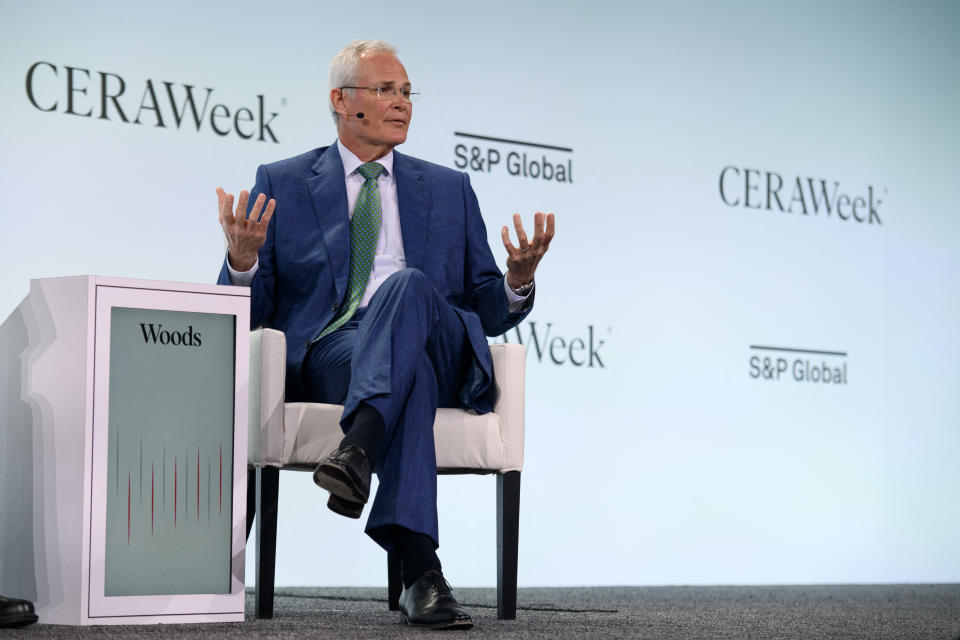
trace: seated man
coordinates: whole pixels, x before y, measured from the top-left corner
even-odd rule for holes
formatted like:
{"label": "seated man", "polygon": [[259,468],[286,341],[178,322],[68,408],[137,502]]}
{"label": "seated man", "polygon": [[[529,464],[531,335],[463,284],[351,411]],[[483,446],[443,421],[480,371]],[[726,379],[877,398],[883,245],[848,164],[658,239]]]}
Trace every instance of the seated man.
{"label": "seated man", "polygon": [[453,405],[487,413],[497,400],[487,336],[501,335],[521,321],[533,305],[533,275],[554,234],[554,215],[535,214],[534,238],[528,240],[517,214],[513,217],[519,246],[513,246],[506,226],[500,231],[508,254],[506,276],[502,275],[492,257],[477,200],[465,174],[392,151],[406,139],[415,93],[392,47],[379,41],[354,41],[333,59],[330,70],[330,106],[339,137],[333,145],[260,167],[252,193],[241,192],[234,211],[234,197],[218,188],[220,221],[229,245],[219,283],[251,286],[251,325],[281,329],[287,336],[287,399],[344,404],[341,426],[346,435],[338,449],[315,470],[314,482],[330,492],[328,507],[337,513],[358,519],[368,498],[372,468],[381,481],[365,528],[369,536],[402,561],[401,613],[409,624],[442,628],[470,627],[473,621],[453,597],[437,556],[436,462],[433,427],[437,407]]}

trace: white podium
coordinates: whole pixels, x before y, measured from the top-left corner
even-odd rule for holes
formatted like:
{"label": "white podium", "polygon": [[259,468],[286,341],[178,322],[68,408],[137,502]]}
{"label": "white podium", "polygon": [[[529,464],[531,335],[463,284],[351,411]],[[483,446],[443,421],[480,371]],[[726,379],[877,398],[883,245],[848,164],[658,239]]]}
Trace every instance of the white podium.
{"label": "white podium", "polygon": [[245,288],[80,276],[32,280],[29,293],[0,329],[0,594],[34,600],[41,623],[80,625],[243,621],[244,613],[244,571],[249,343],[249,290]]}

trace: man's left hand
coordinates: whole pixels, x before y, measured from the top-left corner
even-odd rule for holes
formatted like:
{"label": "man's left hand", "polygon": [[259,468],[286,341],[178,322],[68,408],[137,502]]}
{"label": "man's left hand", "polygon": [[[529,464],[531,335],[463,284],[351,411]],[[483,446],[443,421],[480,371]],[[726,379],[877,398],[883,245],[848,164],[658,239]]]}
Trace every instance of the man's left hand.
{"label": "man's left hand", "polygon": [[501,232],[502,239],[508,254],[507,263],[507,282],[514,289],[533,280],[537,266],[549,247],[555,233],[555,222],[553,213],[546,214],[537,211],[534,218],[534,236],[529,242],[519,214],[514,214],[513,220],[517,235],[519,247],[515,247],[511,242],[508,227],[503,225]]}

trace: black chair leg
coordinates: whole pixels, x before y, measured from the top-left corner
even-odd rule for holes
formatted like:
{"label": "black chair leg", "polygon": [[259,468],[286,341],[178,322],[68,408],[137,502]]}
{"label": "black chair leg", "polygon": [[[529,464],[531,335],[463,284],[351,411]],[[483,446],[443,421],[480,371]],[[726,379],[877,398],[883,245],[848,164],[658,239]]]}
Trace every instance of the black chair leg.
{"label": "black chair leg", "polygon": [[519,521],[520,489],[521,472],[513,471],[497,475],[497,618],[511,620],[516,618]]}
{"label": "black chair leg", "polygon": [[399,558],[393,554],[388,554],[388,604],[389,610],[394,611],[399,610],[399,599],[402,591],[401,562]]}
{"label": "black chair leg", "polygon": [[279,469],[275,467],[257,467],[256,497],[257,527],[256,557],[255,608],[255,618],[260,619],[273,617],[274,589],[276,553],[278,489]]}
{"label": "black chair leg", "polygon": [[246,539],[248,540],[254,521],[256,513],[256,469],[248,469],[247,478],[246,520]]}

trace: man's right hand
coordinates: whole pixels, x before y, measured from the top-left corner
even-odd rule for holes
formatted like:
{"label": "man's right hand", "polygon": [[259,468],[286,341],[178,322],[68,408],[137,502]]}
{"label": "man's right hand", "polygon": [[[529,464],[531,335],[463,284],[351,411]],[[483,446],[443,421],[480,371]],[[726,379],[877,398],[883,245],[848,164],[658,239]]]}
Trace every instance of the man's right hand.
{"label": "man's right hand", "polygon": [[250,270],[256,263],[259,250],[265,242],[268,225],[277,202],[271,198],[264,210],[265,194],[259,194],[250,213],[249,218],[246,214],[249,194],[246,190],[241,191],[234,213],[234,196],[225,192],[221,187],[216,188],[219,208],[219,219],[228,243],[228,257],[230,265],[234,270],[241,272]]}

